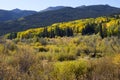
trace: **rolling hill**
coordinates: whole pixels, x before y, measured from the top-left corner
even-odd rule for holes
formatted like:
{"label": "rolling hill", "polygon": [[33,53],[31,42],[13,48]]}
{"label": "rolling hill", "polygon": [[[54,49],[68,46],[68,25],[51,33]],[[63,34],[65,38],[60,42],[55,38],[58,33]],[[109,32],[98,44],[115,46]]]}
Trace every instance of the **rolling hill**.
{"label": "rolling hill", "polygon": [[22,17],[28,16],[36,13],[36,11],[22,10],[18,9],[14,9],[9,11],[7,10],[0,10],[0,22],[11,20],[14,20],[19,18]]}

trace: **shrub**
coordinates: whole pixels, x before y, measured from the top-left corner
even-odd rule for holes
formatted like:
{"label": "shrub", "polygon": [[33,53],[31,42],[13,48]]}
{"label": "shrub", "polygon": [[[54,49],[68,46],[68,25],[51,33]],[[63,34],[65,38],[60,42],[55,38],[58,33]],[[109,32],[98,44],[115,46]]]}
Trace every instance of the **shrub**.
{"label": "shrub", "polygon": [[31,67],[34,63],[36,58],[34,53],[32,49],[29,47],[28,49],[28,46],[23,46],[19,48],[17,54],[14,56],[18,59],[16,59],[19,70],[21,73],[25,73],[29,72],[30,65]]}
{"label": "shrub", "polygon": [[64,61],[75,60],[76,58],[76,56],[72,54],[67,53],[69,54],[63,53],[57,53],[59,54],[56,53],[57,60],[60,61]]}
{"label": "shrub", "polygon": [[85,61],[68,61],[66,62],[59,62],[55,63],[54,70],[55,75],[57,80],[75,80],[73,79],[77,80],[80,80],[80,78],[82,75],[83,77],[87,70],[87,62]]}

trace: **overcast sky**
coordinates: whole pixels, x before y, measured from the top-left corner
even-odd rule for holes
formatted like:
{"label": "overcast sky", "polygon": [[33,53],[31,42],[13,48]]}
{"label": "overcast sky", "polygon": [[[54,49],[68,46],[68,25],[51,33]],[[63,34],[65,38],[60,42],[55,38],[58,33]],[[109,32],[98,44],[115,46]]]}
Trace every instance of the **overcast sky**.
{"label": "overcast sky", "polygon": [[74,7],[84,5],[91,5],[104,4],[108,4],[112,6],[119,7],[120,9],[120,0],[0,0],[0,9],[4,9],[9,10],[17,8],[25,10],[34,10],[39,11],[48,7],[53,6],[70,6]]}

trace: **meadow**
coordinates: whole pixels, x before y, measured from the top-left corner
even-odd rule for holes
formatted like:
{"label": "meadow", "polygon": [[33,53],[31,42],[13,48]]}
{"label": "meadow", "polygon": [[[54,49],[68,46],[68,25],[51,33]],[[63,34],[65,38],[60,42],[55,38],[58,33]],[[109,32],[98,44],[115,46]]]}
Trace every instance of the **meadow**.
{"label": "meadow", "polygon": [[18,38],[10,40],[11,39],[1,38],[0,43],[0,80],[119,80],[120,78],[120,40],[119,38],[114,36],[102,38],[99,34],[85,35],[84,36],[80,34],[74,34],[74,36],[66,37],[68,36],[60,37],[59,36],[52,38],[43,37],[45,38],[36,37],[27,39],[22,39]]}

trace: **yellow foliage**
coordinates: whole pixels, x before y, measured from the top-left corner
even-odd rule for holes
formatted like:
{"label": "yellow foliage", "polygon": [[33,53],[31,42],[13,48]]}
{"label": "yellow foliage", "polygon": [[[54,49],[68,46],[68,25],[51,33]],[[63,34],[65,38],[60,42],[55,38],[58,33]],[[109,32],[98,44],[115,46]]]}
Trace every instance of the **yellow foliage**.
{"label": "yellow foliage", "polygon": [[115,64],[120,65],[120,54],[119,54],[115,55],[115,56],[113,60],[113,64],[114,62]]}

